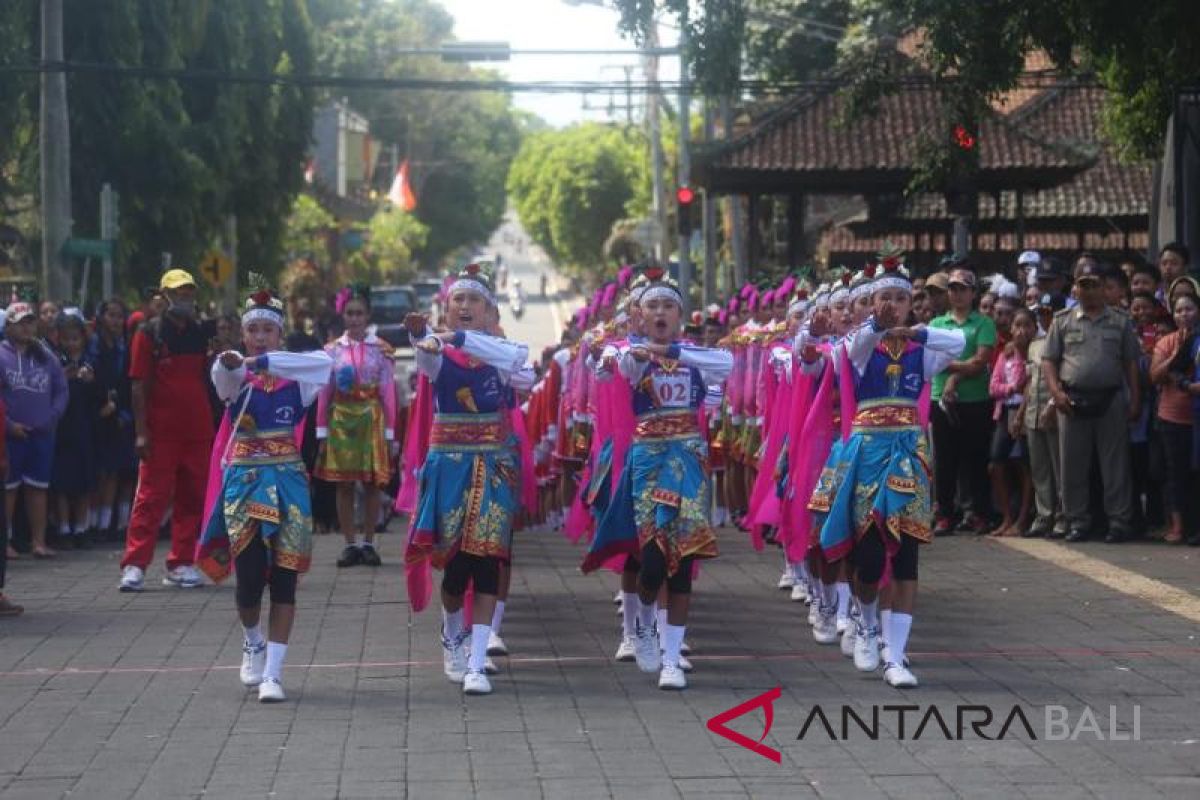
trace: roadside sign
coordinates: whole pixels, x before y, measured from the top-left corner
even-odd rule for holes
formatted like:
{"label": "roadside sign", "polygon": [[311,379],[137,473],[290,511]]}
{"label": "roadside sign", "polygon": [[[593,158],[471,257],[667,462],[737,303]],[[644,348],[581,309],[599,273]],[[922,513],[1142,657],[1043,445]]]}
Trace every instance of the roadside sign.
{"label": "roadside sign", "polygon": [[233,276],[233,263],[223,252],[216,250],[210,250],[201,260],[197,268],[201,275],[215,288],[220,288]]}

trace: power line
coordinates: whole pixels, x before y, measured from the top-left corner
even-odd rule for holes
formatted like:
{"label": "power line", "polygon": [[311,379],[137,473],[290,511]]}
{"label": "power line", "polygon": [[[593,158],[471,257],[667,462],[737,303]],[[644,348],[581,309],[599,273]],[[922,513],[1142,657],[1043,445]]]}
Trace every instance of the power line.
{"label": "power line", "polygon": [[[680,81],[516,81],[472,78],[448,79],[322,75],[298,75],[239,72],[193,68],[172,68],[122,65],[72,61],[48,61],[35,63],[0,65],[0,75],[59,73],[102,76],[143,80],[169,80],[265,86],[400,91],[494,91],[506,93],[571,93],[578,94],[622,92],[637,94],[678,92]],[[749,94],[788,94],[835,89],[846,85],[844,81],[833,79],[798,81],[777,81],[742,79],[735,90]],[[1019,81],[1018,86],[1045,89],[1081,85],[1079,78],[1068,78],[1051,71],[1025,73]],[[891,82],[895,86],[926,86],[933,82],[930,77],[919,75],[895,77]]]}

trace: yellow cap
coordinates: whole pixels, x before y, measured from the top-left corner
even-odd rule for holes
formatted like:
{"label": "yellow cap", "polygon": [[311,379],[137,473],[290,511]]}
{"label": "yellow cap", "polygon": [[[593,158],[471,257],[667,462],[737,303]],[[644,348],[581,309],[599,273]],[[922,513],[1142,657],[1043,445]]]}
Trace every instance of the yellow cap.
{"label": "yellow cap", "polygon": [[182,269],[172,269],[163,274],[160,280],[160,289],[169,290],[177,289],[186,286],[196,286],[196,282],[190,273]]}

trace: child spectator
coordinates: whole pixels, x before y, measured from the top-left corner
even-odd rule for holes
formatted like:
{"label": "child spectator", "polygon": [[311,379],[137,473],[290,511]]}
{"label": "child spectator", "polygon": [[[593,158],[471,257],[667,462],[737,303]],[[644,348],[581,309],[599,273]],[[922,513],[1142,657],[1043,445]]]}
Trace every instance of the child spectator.
{"label": "child spectator", "polygon": [[67,380],[68,399],[64,413],[58,421],[55,443],[51,485],[55,495],[59,528],[59,540],[64,547],[77,548],[90,548],[89,517],[89,498],[96,485],[95,431],[101,412],[107,404],[101,401],[94,368],[86,352],[87,337],[83,318],[70,313],[60,313],[55,322],[61,364]]}
{"label": "child spectator", "polygon": [[[1012,536],[1021,534],[1028,528],[1033,489],[1023,441],[1021,410],[1025,390],[1030,378],[1027,365],[1029,349],[1037,330],[1033,314],[1027,308],[1014,309],[1011,325],[1011,339],[992,371],[989,388],[991,397],[995,400],[994,420],[996,424],[993,436],[989,469],[994,492],[1003,518],[998,527],[990,533],[995,536]],[[1015,475],[1021,491],[1019,509],[1014,520],[1009,479]]]}
{"label": "child spectator", "polygon": [[1189,544],[1200,545],[1200,537],[1193,528],[1195,504],[1191,494],[1195,489],[1195,470],[1192,463],[1193,419],[1192,401],[1187,389],[1191,379],[1191,355],[1197,322],[1200,317],[1200,304],[1194,296],[1182,292],[1175,300],[1173,312],[1177,330],[1160,338],[1155,346],[1149,375],[1159,392],[1155,424],[1166,464],[1165,487],[1169,527],[1164,539],[1169,544],[1182,544],[1186,538]]}
{"label": "child spectator", "polygon": [[46,502],[53,460],[55,427],[67,404],[66,380],[57,359],[37,338],[37,315],[29,303],[15,302],[6,311],[5,340],[0,346],[0,368],[3,380],[2,393],[8,412],[6,427],[9,470],[7,476],[5,506],[7,524],[11,531],[18,497],[22,490],[34,558],[51,558],[57,554],[45,542],[47,513]]}

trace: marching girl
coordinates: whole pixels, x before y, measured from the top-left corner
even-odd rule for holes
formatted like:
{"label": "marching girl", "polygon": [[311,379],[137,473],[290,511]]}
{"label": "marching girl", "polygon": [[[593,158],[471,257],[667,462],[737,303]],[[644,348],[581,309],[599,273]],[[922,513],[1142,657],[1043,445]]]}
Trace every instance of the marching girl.
{"label": "marching girl", "polygon": [[[651,282],[642,292],[640,301],[645,339],[630,346],[618,359],[618,373],[632,388],[632,403],[637,422],[619,488],[601,522],[582,568],[586,574],[620,553],[637,558],[638,617],[636,627],[635,659],[642,672],[660,671],[658,686],[663,689],[684,689],[687,683],[680,661],[690,599],[693,560],[717,557],[717,537],[709,521],[710,502],[706,446],[699,425],[699,411],[709,385],[727,378],[734,362],[728,351],[683,345],[678,341],[683,301],[676,285],[665,278],[660,268],[646,272]],[[668,590],[668,612],[660,649],[654,603],[664,581]]]}
{"label": "marching girl", "polygon": [[852,431],[839,453],[836,471],[843,479],[832,489],[823,480],[813,494],[814,522],[820,525],[820,547],[829,563],[847,559],[855,565],[854,593],[861,615],[855,637],[854,664],[861,671],[873,671],[880,665],[879,587],[888,564],[892,583],[892,611],[885,637],[888,647],[883,679],[893,687],[915,687],[918,681],[904,663],[916,592],[918,544],[931,539],[931,516],[928,450],[920,406],[928,406],[927,382],[960,354],[965,343],[960,331],[904,327],[911,308],[911,284],[896,255],[884,258],[883,271],[873,282],[873,316],[849,335],[844,343],[846,363],[839,374],[843,399],[853,399]]}
{"label": "marching girl", "polygon": [[[228,405],[214,446],[212,465],[219,473],[209,479],[209,516],[198,546],[197,566],[216,582],[228,577],[231,567],[237,576],[236,603],[244,634],[241,680],[246,687],[257,687],[260,702],[279,702],[286,699],[280,677],[295,615],[295,600],[298,576],[308,570],[311,556],[313,523],[307,474],[298,443],[302,438],[305,411],[328,381],[332,363],[326,352],[283,353],[283,303],[264,288],[251,295],[242,318],[243,343],[247,356],[227,350],[212,365],[211,376],[218,395]],[[261,601],[266,587],[270,586],[270,607],[265,638],[260,625]]]}
{"label": "marching girl", "polygon": [[[390,483],[390,459],[397,419],[397,400],[391,347],[369,330],[370,306],[369,286],[353,285],[340,290],[335,304],[345,323],[345,334],[325,348],[334,364],[331,379],[319,396],[317,416],[317,436],[322,442],[314,476],[337,485],[337,514],[346,545],[337,563],[340,568],[358,565],[379,566],[381,562],[374,545],[375,527],[380,518],[381,492]],[[363,484],[364,498],[361,531],[355,536],[355,487]]]}
{"label": "marching girl", "polygon": [[[432,334],[419,314],[405,320],[416,346],[416,366],[433,384],[434,412],[429,449],[421,469],[417,511],[410,528],[406,559],[409,564],[410,596],[414,594],[414,564],[427,561],[442,571],[441,596],[443,611],[442,641],[444,674],[453,682],[462,684],[465,695],[488,694],[493,690],[485,672],[487,648],[501,580],[501,565],[509,563],[514,518],[520,502],[521,464],[511,423],[510,387],[531,389],[533,381],[526,346],[487,334],[496,304],[490,277],[476,263],[467,266],[448,289],[450,331]],[[471,581],[474,589],[471,630],[464,625],[464,596]],[[415,611],[423,607],[423,600],[414,600]]]}

